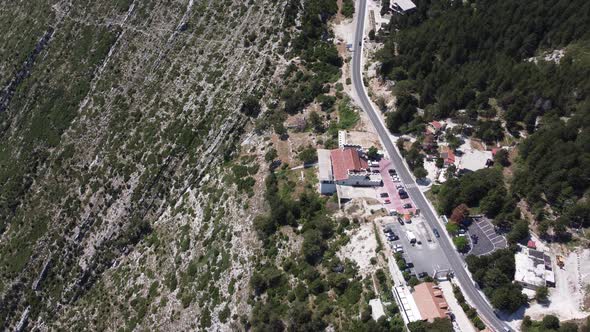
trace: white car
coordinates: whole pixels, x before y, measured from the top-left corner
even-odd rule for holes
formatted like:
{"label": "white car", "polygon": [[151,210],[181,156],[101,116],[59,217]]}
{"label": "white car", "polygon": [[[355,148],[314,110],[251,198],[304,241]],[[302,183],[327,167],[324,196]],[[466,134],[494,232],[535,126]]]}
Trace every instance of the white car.
{"label": "white car", "polygon": [[393,247],[393,251],[396,253],[402,253],[404,252],[403,247],[401,244],[397,244]]}

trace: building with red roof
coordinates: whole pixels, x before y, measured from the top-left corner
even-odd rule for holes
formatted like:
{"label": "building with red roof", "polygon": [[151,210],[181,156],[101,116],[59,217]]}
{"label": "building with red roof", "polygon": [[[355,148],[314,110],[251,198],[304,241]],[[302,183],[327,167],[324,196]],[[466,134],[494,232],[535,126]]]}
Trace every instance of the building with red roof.
{"label": "building with red roof", "polygon": [[442,291],[438,286],[431,282],[424,282],[414,287],[413,297],[419,310],[422,320],[432,322],[437,318],[447,318],[450,311]]}
{"label": "building with red roof", "polygon": [[433,134],[438,134],[443,130],[445,129],[446,125],[447,124],[443,123],[436,121],[431,121],[426,128],[427,131]]}
{"label": "building with red roof", "polygon": [[455,163],[455,154],[453,150],[451,148],[447,147],[443,147],[443,149],[441,153],[440,152],[440,157],[443,158],[444,162],[444,163],[446,166],[451,165]]}
{"label": "building with red roof", "polygon": [[360,149],[353,147],[344,147],[339,149],[329,150],[318,150],[319,177],[320,183],[320,192],[323,194],[330,194],[336,192],[336,185],[363,186],[376,186],[381,185],[382,181],[379,174],[371,174],[368,162],[363,156]]}
{"label": "building with red roof", "polygon": [[368,168],[368,163],[365,159],[361,158],[358,150],[353,148],[344,148],[340,149],[331,150],[331,158],[333,170],[334,178],[335,181],[339,181],[348,180],[350,172],[356,173],[361,172],[366,172]]}

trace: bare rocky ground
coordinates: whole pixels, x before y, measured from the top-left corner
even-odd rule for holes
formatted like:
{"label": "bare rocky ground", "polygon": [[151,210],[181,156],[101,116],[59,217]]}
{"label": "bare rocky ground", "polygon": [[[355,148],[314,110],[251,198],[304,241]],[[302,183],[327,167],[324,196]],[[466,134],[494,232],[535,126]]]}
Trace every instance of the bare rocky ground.
{"label": "bare rocky ground", "polygon": [[[228,178],[228,161],[247,150],[251,160],[237,161],[249,166],[259,164],[255,177],[265,172],[264,143],[238,147],[241,135],[251,131],[252,124],[239,111],[243,97],[255,93],[267,97],[284,62],[279,52],[283,3],[274,1],[206,1],[159,1],[78,2],[54,1],[31,9],[26,2],[0,14],[14,16],[11,23],[20,25],[32,40],[17,37],[14,28],[0,40],[0,50],[7,60],[0,65],[1,84],[5,83],[47,27],[55,29],[47,46],[40,54],[23,84],[17,89],[8,110],[0,117],[2,141],[0,154],[10,156],[15,164],[36,162],[37,168],[25,172],[30,181],[0,239],[0,327],[13,330],[23,317],[28,329],[51,330],[239,330],[250,310],[248,282],[251,271],[250,259],[259,246],[251,227],[252,217],[261,209],[263,182],[257,180],[250,198]],[[81,92],[58,134],[31,143],[34,147],[28,151],[21,142],[28,132],[36,130],[35,121],[57,121],[51,118],[42,120],[45,111],[43,97],[61,86],[66,97]],[[16,44],[24,54],[12,54]],[[83,69],[85,76],[74,76]]]}

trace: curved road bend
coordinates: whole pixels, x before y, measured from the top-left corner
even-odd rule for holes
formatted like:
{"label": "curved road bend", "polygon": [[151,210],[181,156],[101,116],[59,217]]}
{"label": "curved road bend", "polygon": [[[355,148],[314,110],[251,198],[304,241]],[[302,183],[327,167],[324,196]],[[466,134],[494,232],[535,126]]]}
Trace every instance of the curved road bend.
{"label": "curved road bend", "polygon": [[[391,140],[387,130],[379,118],[369,99],[363,83],[362,74],[362,45],[364,34],[364,26],[366,10],[366,0],[359,0],[359,5],[357,9],[356,25],[353,48],[354,52],[352,66],[352,84],[361,104],[361,106],[368,115],[383,143],[401,180],[405,184],[408,193],[415,205],[422,213],[430,227],[443,227],[431,205],[427,201],[425,197],[416,184],[412,175],[403,160],[399,152]],[[446,256],[457,280],[460,284],[465,294],[471,301],[486,325],[496,331],[513,330],[495,315],[490,305],[477,289],[465,269],[464,262],[459,256],[445,231],[441,231],[441,236],[439,240],[440,247]]]}

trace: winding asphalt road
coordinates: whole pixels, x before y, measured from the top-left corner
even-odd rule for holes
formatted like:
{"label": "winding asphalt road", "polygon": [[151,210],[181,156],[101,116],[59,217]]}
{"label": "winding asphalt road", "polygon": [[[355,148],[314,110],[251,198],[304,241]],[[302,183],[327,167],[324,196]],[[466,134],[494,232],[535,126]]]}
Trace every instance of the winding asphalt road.
{"label": "winding asphalt road", "polygon": [[[354,51],[352,66],[352,84],[363,109],[368,115],[381,139],[387,152],[390,157],[397,172],[415,206],[420,210],[430,227],[439,229],[443,226],[434,210],[416,184],[415,180],[401,156],[379,116],[373,107],[370,101],[363,83],[362,74],[362,49],[366,12],[366,0],[358,0],[356,28],[353,47]],[[441,236],[439,240],[439,244],[447,258],[455,276],[465,294],[470,300],[487,326],[495,331],[513,330],[496,316],[493,310],[482,294],[476,288],[474,283],[465,269],[464,263],[445,232],[441,231]]]}

